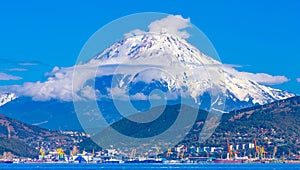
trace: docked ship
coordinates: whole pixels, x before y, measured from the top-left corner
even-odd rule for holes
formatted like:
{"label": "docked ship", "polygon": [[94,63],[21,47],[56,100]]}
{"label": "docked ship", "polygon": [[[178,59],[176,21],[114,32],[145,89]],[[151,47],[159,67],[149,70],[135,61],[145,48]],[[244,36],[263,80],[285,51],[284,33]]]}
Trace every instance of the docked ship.
{"label": "docked ship", "polygon": [[241,163],[245,162],[241,159],[216,159],[212,161],[214,162],[212,163],[230,163],[228,164],[235,163]]}
{"label": "docked ship", "polygon": [[13,160],[8,160],[4,159],[6,160],[0,160],[0,164],[5,163],[13,163]]}
{"label": "docked ship", "polygon": [[248,157],[240,157],[236,156],[240,153],[236,150],[232,149],[232,148],[229,143],[229,140],[228,139],[226,140],[228,153],[227,158],[228,159],[222,159],[218,158],[211,161],[214,163],[230,163],[228,164],[235,163],[241,163],[246,162],[244,161],[248,159]]}
{"label": "docked ship", "polygon": [[124,163],[163,163],[162,159],[153,159],[150,158],[146,159],[139,159],[129,160],[125,160]]}

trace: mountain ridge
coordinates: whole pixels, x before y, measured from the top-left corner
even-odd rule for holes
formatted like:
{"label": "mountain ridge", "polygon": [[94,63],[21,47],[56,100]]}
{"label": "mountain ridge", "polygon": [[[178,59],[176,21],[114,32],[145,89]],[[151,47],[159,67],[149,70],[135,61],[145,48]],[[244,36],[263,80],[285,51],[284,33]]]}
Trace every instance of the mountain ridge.
{"label": "mountain ridge", "polygon": [[[162,92],[164,96],[160,96],[154,93],[153,97],[159,97],[158,101],[162,100],[166,97],[174,98],[179,102],[179,94],[185,97],[190,97],[194,99],[193,104],[199,104],[203,109],[210,110],[212,102],[212,96],[215,91],[222,92],[221,99],[216,103],[225,106],[220,110],[225,112],[255,105],[261,105],[294,96],[294,94],[281,90],[272,88],[242,77],[239,72],[206,55],[185,40],[174,35],[166,34],[153,34],[148,35],[138,35],[127,38],[112,45],[85,63],[76,65],[73,67],[62,69],[57,68],[52,71],[53,76],[48,79],[51,83],[39,83],[39,87],[45,85],[51,85],[56,80],[55,76],[61,78],[65,76],[73,78],[73,71],[76,67],[79,74],[73,81],[74,89],[80,91],[68,92],[66,89],[62,94],[71,93],[66,96],[73,96],[74,101],[81,99],[98,100],[98,104],[102,102],[105,97],[111,99],[113,105],[113,97],[120,98],[125,96],[125,101],[133,103],[136,101],[149,101],[153,91],[157,90]],[[76,129],[80,128],[76,113],[72,102],[49,98],[39,101],[39,96],[31,96],[25,99],[21,94],[20,97],[13,100],[5,100],[5,105],[0,106],[0,110],[3,114],[28,123],[34,124],[49,121],[45,124],[42,124],[42,127],[54,129]],[[54,90],[38,91],[38,94],[43,96],[51,92],[60,94],[61,86],[71,87],[73,86],[65,83],[71,83],[73,79],[67,81],[63,79],[64,84],[60,85]],[[95,79],[83,74],[94,68],[98,68]],[[112,115],[113,116],[117,115],[118,110],[114,109]],[[167,75],[168,70],[177,79],[172,79],[172,75]],[[95,70],[91,70],[92,76],[95,76]],[[54,117],[59,117],[61,121],[56,121]],[[72,120],[68,124],[64,123],[68,119]],[[143,104],[140,108],[145,109]],[[140,71],[142,69],[137,75],[135,71]],[[153,66],[148,70],[148,66]],[[71,126],[73,122],[75,126]]]}
{"label": "mountain ridge", "polygon": [[[253,143],[254,139],[257,140],[258,145],[265,147],[266,151],[272,153],[274,146],[278,146],[278,153],[282,155],[282,152],[288,153],[288,150],[296,154],[300,148],[300,144],[299,140],[300,134],[300,96],[296,96],[291,98],[278,101],[268,104],[260,106],[255,106],[238,110],[223,114],[220,123],[209,138],[201,143],[198,139],[207,117],[208,112],[201,110],[198,111],[198,116],[190,131],[178,145],[183,145],[191,147],[202,147],[206,146],[219,147],[226,147],[226,139],[238,145]],[[177,114],[172,114],[171,112],[166,114],[170,115],[170,119],[162,119],[159,121],[172,121],[167,123],[162,123],[158,125],[137,125],[133,127],[128,126],[128,120],[121,120],[111,125],[116,130],[121,133],[134,137],[143,137],[147,136],[147,133],[153,133],[154,135],[159,132],[163,132],[166,127],[171,123],[174,118],[172,115],[176,117]],[[94,138],[97,142],[101,142],[106,137],[104,136],[110,134],[105,131],[97,134]],[[140,143],[139,145],[135,145],[138,150],[146,151],[144,146],[148,147],[151,142],[147,143]],[[168,110],[175,111],[177,107],[175,104],[171,106],[167,106]],[[115,145],[121,148],[123,147],[129,149],[121,142]],[[250,154],[254,155],[255,149],[247,151],[247,155]],[[162,143],[158,139],[155,143]],[[138,115],[131,115],[133,116],[139,116]],[[187,128],[184,125],[183,128]]]}
{"label": "mountain ridge", "polygon": [[[176,82],[174,82],[167,77],[160,83],[162,84],[166,83],[166,87],[171,91],[177,88],[188,89],[191,96],[195,99],[212,88],[218,89],[224,92],[225,97],[229,100],[227,103],[235,103],[236,106],[226,106],[228,107],[227,111],[238,109],[239,102],[250,103],[247,106],[258,104],[262,105],[270,102],[287,98],[294,96],[294,94],[289,92],[269,87],[245,78],[241,74],[231,67],[224,65],[220,62],[206,55],[187,41],[175,35],[165,33],[163,34],[143,34],[129,37],[114,44],[90,60],[88,64],[94,65],[96,64],[106,66],[104,65],[117,64],[128,64],[134,66],[141,64],[157,66],[170,71],[167,66],[173,67],[178,70],[182,69],[183,73],[174,71],[174,77],[176,77]],[[120,87],[124,86],[129,75],[128,73],[120,82]],[[199,69],[199,72],[204,71],[208,72],[207,75],[203,74],[195,74],[195,69]],[[196,79],[192,77],[198,75],[203,77],[200,79]],[[150,81],[143,78],[139,79],[145,82]],[[152,75],[155,78],[161,79],[161,76],[156,77]],[[146,94],[142,90],[141,93]],[[150,76],[152,74],[146,74]],[[132,87],[126,87],[129,89]],[[222,88],[226,89],[223,91]]]}
{"label": "mountain ridge", "polygon": [[39,154],[39,150],[37,148],[44,142],[50,142],[56,139],[66,139],[66,136],[62,135],[57,131],[49,131],[40,127],[27,124],[13,119],[0,114],[0,151],[1,155],[4,151],[12,152],[15,155],[19,156],[24,157],[36,158]]}
{"label": "mountain ridge", "polygon": [[17,98],[17,96],[13,93],[2,93],[0,96],[0,107],[8,103]]}

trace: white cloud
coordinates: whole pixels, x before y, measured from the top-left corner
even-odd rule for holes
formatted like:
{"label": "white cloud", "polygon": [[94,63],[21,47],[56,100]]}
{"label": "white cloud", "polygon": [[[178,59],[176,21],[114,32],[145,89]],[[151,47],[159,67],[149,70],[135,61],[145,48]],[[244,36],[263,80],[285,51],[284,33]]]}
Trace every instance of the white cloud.
{"label": "white cloud", "polygon": [[92,100],[95,100],[96,98],[97,93],[99,93],[99,91],[94,89],[92,86],[85,86],[84,88],[80,90],[80,94],[81,92],[80,96],[85,97]]}
{"label": "white cloud", "polygon": [[129,97],[133,100],[147,100],[148,98],[148,96],[147,96],[142,93],[136,93],[135,95],[132,95]]}
{"label": "white cloud", "polygon": [[228,73],[233,75],[237,77],[242,79],[254,81],[261,84],[266,85],[275,85],[282,84],[289,81],[290,80],[286,77],[282,75],[278,75],[274,76],[266,73],[254,73],[239,71],[234,68],[238,68],[242,67],[241,65],[231,64],[207,64],[209,65],[205,65],[205,67],[221,67],[225,69]]}
{"label": "white cloud", "polygon": [[0,73],[0,80],[20,80],[23,78],[21,77],[12,75],[1,72]]}
{"label": "white cloud", "polygon": [[39,82],[27,82],[25,83],[21,86],[12,86],[11,88],[16,94],[24,96],[29,96],[33,98],[33,100],[39,100],[43,101],[53,99],[59,99],[65,101],[72,101],[72,70],[68,69],[61,69],[59,73],[53,73],[53,76],[48,77],[47,81],[43,82],[37,81]]}
{"label": "white cloud", "polygon": [[281,75],[274,76],[269,74],[263,73],[254,73],[244,72],[240,72],[233,68],[227,65],[227,66],[224,67],[228,72],[242,79],[251,80],[259,83],[265,85],[275,85],[282,84],[289,81],[290,80],[286,77]]}
{"label": "white cloud", "polygon": [[[44,82],[27,82],[22,85],[17,85],[9,87],[13,92],[21,96],[29,96],[33,98],[33,100],[41,101],[45,101],[53,99],[56,99],[64,101],[72,101],[74,96],[76,100],[77,99],[94,99],[96,93],[96,97],[101,96],[97,90],[95,93],[90,85],[85,85],[86,81],[95,77],[95,75],[100,76],[112,74],[115,66],[102,68],[97,71],[96,67],[92,65],[86,64],[88,65],[77,65],[73,67],[64,68],[54,67],[50,73],[45,74],[49,78]],[[72,77],[74,72],[76,72],[76,77]],[[118,89],[115,89],[111,91],[116,93]]]}
{"label": "white cloud", "polygon": [[[98,90],[95,97],[94,90],[91,85],[84,85],[87,81],[97,76],[121,74],[133,75],[141,68],[150,67],[147,62],[139,63],[136,59],[134,65],[132,63],[124,64],[120,58],[120,60],[114,60],[108,61],[105,65],[98,69],[99,60],[92,61],[86,64],[77,65],[73,67],[65,68],[54,67],[51,72],[44,74],[49,78],[44,82],[29,82],[25,83],[21,86],[12,86],[13,91],[22,96],[31,96],[35,100],[43,100],[58,99],[64,101],[72,101],[74,96],[76,100],[78,99],[85,98],[92,99],[101,95]],[[165,18],[152,22],[149,26],[149,32],[169,32],[185,38],[189,38],[189,34],[184,29],[191,26],[189,19],[185,19],[179,15],[170,15]],[[281,84],[289,80],[284,76],[274,76],[264,73],[258,73],[240,72],[235,69],[236,65],[223,65],[227,72],[242,79],[251,80],[262,84],[269,85]],[[153,77],[154,78],[160,79],[163,75],[156,71],[150,71],[136,77],[131,81],[140,81],[151,82]],[[119,87],[112,87],[108,89],[108,96],[112,96],[120,98],[128,98],[127,91]],[[204,67],[197,68],[197,72],[192,75],[198,76],[192,79],[198,80],[203,77],[204,81],[207,77],[204,71],[199,70]],[[141,93],[138,93],[130,97],[133,99],[147,100],[147,96]],[[8,75],[4,73],[0,73],[0,80],[5,78],[8,79],[18,79],[19,77]],[[199,95],[202,89],[197,86],[192,90],[193,96]],[[166,95],[168,99],[171,98],[177,99],[178,96],[177,92],[172,93],[168,92]],[[135,30],[124,36],[127,36],[143,33],[143,30]],[[165,59],[157,56],[157,62],[162,64],[162,67],[166,65]],[[176,71],[181,73],[183,69],[176,65],[172,71]],[[176,82],[172,82],[171,78],[167,85],[172,85],[173,88],[177,87]],[[31,63],[20,63],[20,65],[34,65]],[[191,95],[189,91],[184,92]],[[72,77],[75,72],[76,77]],[[204,85],[209,86],[209,82]],[[160,96],[151,96],[155,98]]]}
{"label": "white cloud", "polygon": [[[63,68],[54,67],[51,73],[47,73],[48,77],[47,81],[43,82],[29,82],[25,83],[21,86],[12,86],[12,90],[19,95],[33,97],[34,100],[39,100],[43,101],[53,99],[58,99],[64,101],[72,101],[74,96],[72,94],[72,90],[78,94],[77,99],[94,99],[96,93],[96,96],[106,97],[110,98],[110,97],[122,99],[133,99],[146,100],[148,97],[141,93],[138,93],[129,97],[126,90],[122,88],[118,87],[114,87],[107,89],[109,93],[105,96],[101,95],[99,91],[95,92],[91,85],[85,85],[86,81],[90,79],[94,78],[95,75],[99,76],[115,74],[123,74],[130,71],[134,70],[134,66],[132,67],[124,66],[124,69],[120,69],[115,73],[115,65],[109,66],[105,66],[98,69],[97,73],[95,67],[90,65],[80,65],[76,67],[77,76],[74,80],[73,75],[75,67]],[[239,78],[250,80],[263,84],[270,85],[280,84],[288,81],[287,77],[281,76],[274,76],[264,73],[257,73],[257,74],[246,72],[240,72],[233,68],[229,65],[224,65],[225,70],[229,73]],[[149,75],[150,72],[145,72],[145,76],[141,75],[131,81],[142,81],[151,82],[150,77],[160,78],[161,75],[154,71],[154,75]],[[167,99],[175,99],[179,96],[177,93],[173,93],[167,92]],[[119,68],[122,66],[119,64]],[[157,96],[151,96],[155,98]]]}
{"label": "white cloud", "polygon": [[166,32],[170,33],[175,34],[185,39],[189,37],[190,36],[188,32],[182,29],[188,28],[186,27],[191,27],[190,19],[188,18],[186,19],[184,18],[180,15],[170,15],[165,18],[153,22],[147,27],[149,28],[149,32]]}
{"label": "white cloud", "polygon": [[145,33],[146,32],[139,29],[134,29],[136,30],[133,30],[128,33],[126,33],[124,34],[125,38],[127,38],[133,36],[140,35]]}
{"label": "white cloud", "polygon": [[[149,32],[152,33],[170,33],[179,36],[184,39],[189,38],[190,34],[187,31],[183,30],[191,26],[190,19],[188,18],[186,19],[184,18],[180,15],[168,15],[168,16],[159,20],[154,21],[148,25]],[[125,37],[129,37],[133,35],[137,35],[145,33],[145,31],[137,29],[125,34]]]}
{"label": "white cloud", "polygon": [[23,68],[10,68],[9,71],[27,71],[27,69]]}
{"label": "white cloud", "polygon": [[33,66],[40,65],[38,63],[34,62],[22,62],[18,63],[18,65],[23,66]]}

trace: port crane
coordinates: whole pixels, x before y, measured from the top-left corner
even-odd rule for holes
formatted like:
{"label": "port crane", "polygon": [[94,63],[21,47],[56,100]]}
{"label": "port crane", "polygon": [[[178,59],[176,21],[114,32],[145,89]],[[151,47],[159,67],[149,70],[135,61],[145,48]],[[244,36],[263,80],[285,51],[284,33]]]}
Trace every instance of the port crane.
{"label": "port crane", "polygon": [[254,139],[255,154],[255,158],[259,157],[261,159],[266,157],[267,152],[266,152],[264,147],[260,146],[258,146],[256,140]]}
{"label": "port crane", "polygon": [[172,149],[170,148],[168,148],[168,150],[166,154],[166,157],[170,157],[170,156],[172,153]]}
{"label": "port crane", "polygon": [[132,149],[130,156],[131,161],[132,160],[135,159],[136,153],[136,149]]}
{"label": "port crane", "polygon": [[82,153],[82,154],[84,157],[87,153],[85,149],[85,147]]}
{"label": "port crane", "polygon": [[237,157],[237,154],[241,153],[239,152],[238,151],[231,148],[229,142],[228,138],[226,141],[227,145],[228,152],[229,156],[229,158],[236,157]]}
{"label": "port crane", "polygon": [[58,153],[59,159],[64,159],[64,152],[62,148],[57,148],[56,151],[57,155]]}
{"label": "port crane", "polygon": [[277,152],[277,146],[275,146],[273,152],[273,158],[274,160]]}
{"label": "port crane", "polygon": [[160,148],[156,147],[156,159],[158,159],[158,155],[160,150],[158,149]]}
{"label": "port crane", "polygon": [[187,147],[183,145],[181,149],[180,150],[179,158],[182,159],[184,159],[184,155],[187,148]]}
{"label": "port crane", "polygon": [[39,149],[42,159],[44,159],[45,155],[45,151],[43,147],[41,147],[40,150]]}
{"label": "port crane", "polygon": [[73,157],[77,155],[78,153],[78,151],[77,146],[73,146],[71,153],[71,154]]}

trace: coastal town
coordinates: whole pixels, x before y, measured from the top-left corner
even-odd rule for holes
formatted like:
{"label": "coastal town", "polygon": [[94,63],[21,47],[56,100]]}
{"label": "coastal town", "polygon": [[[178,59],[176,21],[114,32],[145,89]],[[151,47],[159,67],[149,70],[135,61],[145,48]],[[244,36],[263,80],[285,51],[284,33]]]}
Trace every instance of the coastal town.
{"label": "coastal town", "polygon": [[[161,148],[155,143],[147,143],[147,149],[142,146],[133,147],[125,143],[121,146],[116,143],[109,144],[108,147],[103,148],[93,141],[93,135],[80,131],[52,131],[35,126],[26,124],[16,120],[0,115],[0,123],[2,130],[0,144],[0,163],[107,163],[300,163],[300,142],[297,129],[297,126],[288,126],[287,123],[291,123],[297,125],[298,118],[294,116],[293,112],[289,113],[284,112],[285,108],[297,109],[300,98],[288,99],[281,103],[272,103],[267,105],[239,111],[235,111],[224,115],[221,123],[215,131],[207,140],[200,142],[199,137],[202,128],[203,122],[202,118],[197,119],[189,133],[178,144]],[[124,126],[125,131],[134,131],[134,127]],[[268,114],[261,113],[260,110],[273,114],[273,118]],[[166,123],[161,123],[159,127],[166,126]],[[284,120],[280,115],[285,114]],[[247,117],[251,113],[252,117]],[[284,103],[284,107],[280,106]]]}
{"label": "coastal town", "polygon": [[292,153],[278,153],[277,147],[273,147],[273,152],[267,152],[263,146],[259,146],[254,138],[253,142],[240,144],[236,145],[227,139],[226,142],[226,146],[217,146],[213,147],[209,146],[200,147],[180,145],[171,148],[171,147],[164,151],[157,147],[153,146],[154,147],[146,152],[139,151],[134,148],[123,150],[119,148],[115,148],[113,144],[109,148],[101,149],[97,148],[90,150],[77,145],[84,140],[89,139],[91,135],[81,132],[64,131],[66,132],[60,132],[65,135],[69,135],[73,137],[73,141],[59,140],[53,142],[53,143],[37,141],[36,149],[40,152],[37,156],[33,158],[20,157],[15,155],[10,152],[5,152],[0,157],[0,163],[92,163],[96,164],[105,163],[300,163],[300,155]]}

